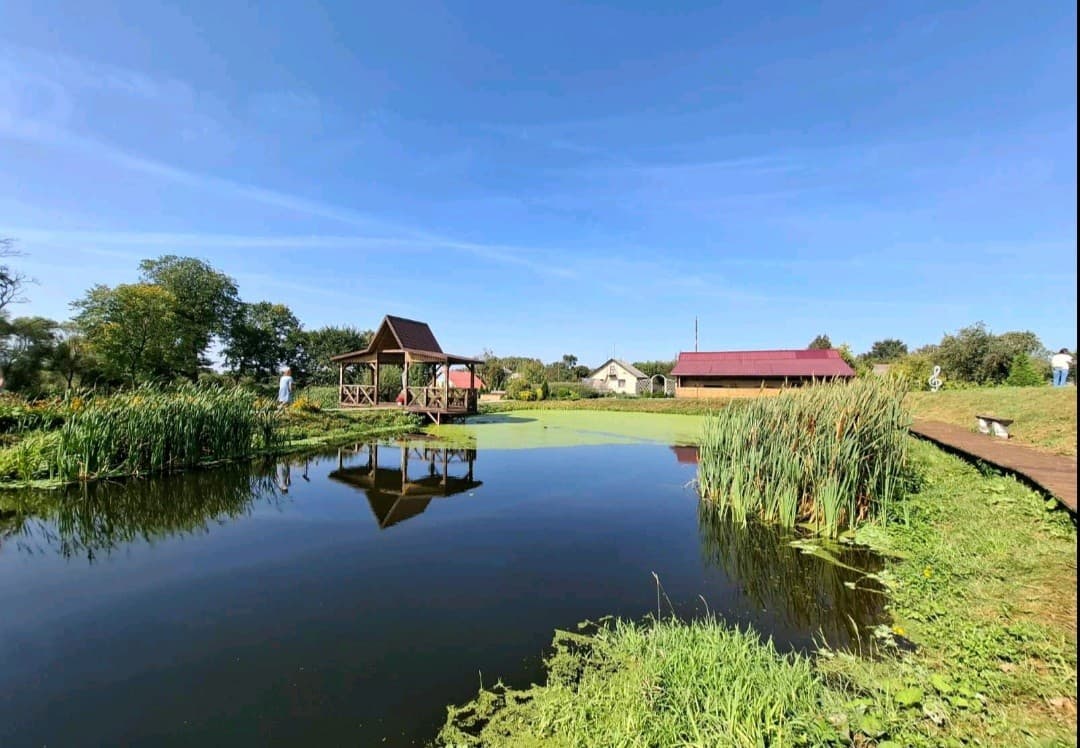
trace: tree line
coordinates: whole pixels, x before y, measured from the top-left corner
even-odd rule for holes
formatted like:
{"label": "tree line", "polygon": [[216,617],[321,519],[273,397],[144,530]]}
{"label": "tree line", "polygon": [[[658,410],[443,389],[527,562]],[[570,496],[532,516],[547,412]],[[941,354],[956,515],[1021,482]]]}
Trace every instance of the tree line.
{"label": "tree line", "polygon": [[[13,266],[18,254],[11,239],[0,238],[0,376],[4,388],[33,395],[80,387],[166,383],[224,377],[235,383],[268,383],[287,365],[300,385],[333,385],[339,376],[330,356],[367,347],[374,332],[341,325],[306,329],[286,304],[265,300],[243,301],[234,279],[200,259],[170,255],[141,261],[137,283],[94,286],[72,304],[73,318],[61,322],[38,316],[10,317],[11,306],[25,299],[25,291],[34,282]],[[942,337],[940,342],[912,350],[899,338],[875,340],[869,350],[856,355],[847,345],[834,346],[828,335],[816,335],[807,348],[834,348],[860,374],[869,373],[876,364],[888,364],[920,387],[937,365],[948,382],[982,385],[1044,383],[1049,377],[1049,351],[1032,331],[1012,331],[996,334],[979,322]],[[549,363],[533,357],[499,356],[485,349],[479,374],[489,389],[578,383],[592,371],[571,353]],[[674,360],[633,361],[633,365],[649,376],[670,374]],[[213,369],[210,353],[220,356],[221,371]]]}
{"label": "tree line", "polygon": [[[241,299],[235,280],[200,259],[168,255],[142,261],[137,283],[94,286],[72,304],[73,318],[62,322],[38,316],[11,318],[10,305],[22,300],[31,280],[14,269],[10,261],[18,255],[9,239],[0,243],[0,368],[4,388],[33,395],[78,387],[125,386],[225,377],[236,383],[263,383],[275,378],[284,366],[290,366],[299,385],[336,384],[338,374],[329,359],[333,355],[366,347],[374,332],[336,325],[306,330],[286,304],[269,301],[248,302]],[[214,370],[210,356],[213,350],[220,356],[223,372]]]}

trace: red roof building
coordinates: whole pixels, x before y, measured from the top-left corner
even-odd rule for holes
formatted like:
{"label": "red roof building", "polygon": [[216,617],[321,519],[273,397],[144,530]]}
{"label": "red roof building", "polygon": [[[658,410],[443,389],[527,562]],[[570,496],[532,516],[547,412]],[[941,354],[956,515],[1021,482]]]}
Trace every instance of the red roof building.
{"label": "red roof building", "polygon": [[[450,388],[468,389],[471,387],[477,389],[486,389],[486,385],[480,376],[476,374],[473,384],[470,384],[470,372],[467,370],[451,369],[449,374],[450,378]],[[441,386],[443,380],[441,372],[435,381],[437,386]]]}
{"label": "red roof building", "polygon": [[715,391],[740,389],[752,394],[749,390],[777,390],[785,386],[798,386],[812,380],[846,378],[855,377],[855,372],[840,356],[837,350],[808,349],[804,350],[777,350],[706,352],[681,352],[671,374],[677,379],[676,397],[708,397],[733,395],[737,393]]}

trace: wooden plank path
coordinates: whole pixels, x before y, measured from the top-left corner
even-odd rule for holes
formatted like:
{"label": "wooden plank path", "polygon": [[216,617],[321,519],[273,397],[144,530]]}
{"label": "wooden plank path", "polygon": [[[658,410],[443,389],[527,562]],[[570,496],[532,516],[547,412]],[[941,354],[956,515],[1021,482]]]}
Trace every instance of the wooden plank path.
{"label": "wooden plank path", "polygon": [[916,420],[909,429],[912,433],[946,448],[983,461],[1018,475],[1041,488],[1053,496],[1075,516],[1077,508],[1077,462],[1075,458],[1059,455],[1049,454],[996,437],[973,432],[960,426],[933,421]]}

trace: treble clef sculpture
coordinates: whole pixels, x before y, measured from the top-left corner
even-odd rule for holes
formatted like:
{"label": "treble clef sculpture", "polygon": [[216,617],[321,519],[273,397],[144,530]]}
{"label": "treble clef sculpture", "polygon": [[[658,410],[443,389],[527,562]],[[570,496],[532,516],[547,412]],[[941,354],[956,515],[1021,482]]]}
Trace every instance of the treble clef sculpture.
{"label": "treble clef sculpture", "polygon": [[939,376],[941,372],[941,366],[934,366],[933,369],[932,374],[928,381],[931,392],[937,392],[943,384]]}

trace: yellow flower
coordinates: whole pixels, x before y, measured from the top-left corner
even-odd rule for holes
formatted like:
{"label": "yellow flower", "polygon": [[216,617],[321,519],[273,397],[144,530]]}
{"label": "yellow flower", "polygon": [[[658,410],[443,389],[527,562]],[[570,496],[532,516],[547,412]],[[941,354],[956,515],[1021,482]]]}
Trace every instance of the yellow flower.
{"label": "yellow flower", "polygon": [[924,569],[923,574],[924,578],[930,579],[933,575],[933,571],[932,568],[928,566]]}
{"label": "yellow flower", "polygon": [[893,626],[891,630],[896,635],[901,636],[905,636],[905,631],[902,627],[898,626]]}

